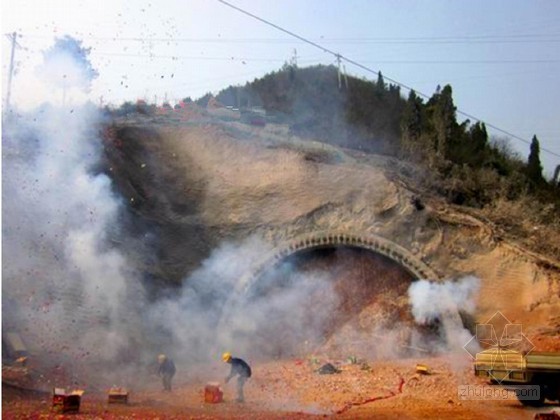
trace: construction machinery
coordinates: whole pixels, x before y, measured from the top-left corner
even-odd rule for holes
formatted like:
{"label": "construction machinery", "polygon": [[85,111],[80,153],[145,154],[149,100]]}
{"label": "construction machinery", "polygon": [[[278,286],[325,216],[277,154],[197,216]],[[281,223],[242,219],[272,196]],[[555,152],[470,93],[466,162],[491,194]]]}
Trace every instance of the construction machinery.
{"label": "construction machinery", "polygon": [[545,399],[552,401],[560,401],[560,353],[548,352],[531,352],[525,353],[514,350],[499,348],[491,348],[475,354],[474,371],[476,376],[487,378],[491,384],[505,386],[510,389],[522,388],[527,385],[538,386],[538,396],[534,398],[526,398],[525,394],[520,392],[516,394],[520,402],[525,405],[538,406],[543,404]]}

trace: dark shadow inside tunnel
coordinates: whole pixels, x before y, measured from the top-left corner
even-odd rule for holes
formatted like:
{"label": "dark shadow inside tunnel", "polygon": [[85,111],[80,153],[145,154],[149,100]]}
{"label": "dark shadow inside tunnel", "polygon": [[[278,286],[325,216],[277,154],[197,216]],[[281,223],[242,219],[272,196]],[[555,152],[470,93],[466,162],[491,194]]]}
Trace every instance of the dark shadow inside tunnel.
{"label": "dark shadow inside tunnel", "polygon": [[408,301],[407,290],[415,278],[410,272],[393,260],[372,251],[356,247],[344,246],[335,247],[330,246],[302,250],[287,257],[265,270],[249,290],[244,311],[252,323],[251,340],[261,356],[274,358],[299,357],[314,353],[327,352],[332,356],[362,355],[369,357],[384,357],[398,347],[401,354],[413,348],[411,341],[412,335],[419,334],[426,336],[437,335],[437,325],[423,326],[421,331],[415,326]]}

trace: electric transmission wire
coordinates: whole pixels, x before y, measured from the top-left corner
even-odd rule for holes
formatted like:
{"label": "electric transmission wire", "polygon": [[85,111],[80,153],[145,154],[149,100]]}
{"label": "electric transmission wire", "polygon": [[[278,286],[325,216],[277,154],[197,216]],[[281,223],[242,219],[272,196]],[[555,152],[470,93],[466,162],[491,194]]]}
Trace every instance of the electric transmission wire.
{"label": "electric transmission wire", "polygon": [[[552,34],[529,34],[521,35],[517,34],[503,35],[455,36],[431,37],[363,37],[341,38],[320,38],[321,42],[326,43],[361,44],[421,44],[425,43],[434,44],[472,44],[487,43],[491,44],[506,43],[560,43],[560,34],[550,33]],[[278,43],[294,43],[288,38],[207,38],[145,37],[97,36],[85,36],[78,34],[80,39],[98,41],[130,42],[195,43],[263,43],[267,44]],[[52,35],[28,34],[27,38],[47,39],[52,38]]]}
{"label": "electric transmission wire", "polygon": [[[365,71],[379,76],[379,71],[374,70],[342,55],[319,44],[277,25],[271,22],[238,7],[224,0],[216,0],[219,2],[235,10],[274,28],[312,46],[321,50],[326,53],[331,54],[336,58],[343,60]],[[468,118],[484,124],[489,127],[510,137],[522,142],[530,145],[531,142],[523,138],[498,127],[492,124],[484,122],[479,118],[458,109],[457,108],[457,113],[462,115]],[[412,87],[391,78],[383,74],[383,78],[401,87],[410,91],[414,91],[416,94],[430,100],[430,96],[418,91]],[[540,150],[548,153],[560,158],[560,154],[554,152],[541,146]]]}

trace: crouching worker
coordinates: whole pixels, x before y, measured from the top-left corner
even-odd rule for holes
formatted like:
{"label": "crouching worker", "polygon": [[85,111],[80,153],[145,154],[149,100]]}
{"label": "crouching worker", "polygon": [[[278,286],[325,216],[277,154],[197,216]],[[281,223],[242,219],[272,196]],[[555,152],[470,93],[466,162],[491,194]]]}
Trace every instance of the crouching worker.
{"label": "crouching worker", "polygon": [[222,360],[227,363],[231,364],[231,371],[228,377],[226,377],[225,381],[226,385],[232,377],[238,375],[237,384],[237,402],[244,402],[244,397],[243,388],[245,383],[247,379],[251,377],[252,372],[250,366],[243,360],[239,358],[235,358],[228,352],[222,354]]}
{"label": "crouching worker", "polygon": [[172,391],[172,384],[171,386],[172,379],[175,374],[176,370],[173,360],[168,357],[164,354],[160,354],[158,357],[159,366],[158,371],[158,375],[162,378],[163,386],[165,391]]}

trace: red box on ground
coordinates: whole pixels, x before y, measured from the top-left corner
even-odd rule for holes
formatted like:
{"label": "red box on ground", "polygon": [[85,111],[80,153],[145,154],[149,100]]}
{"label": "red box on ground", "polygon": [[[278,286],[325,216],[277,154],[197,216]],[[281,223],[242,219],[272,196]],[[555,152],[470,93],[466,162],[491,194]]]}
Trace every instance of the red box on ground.
{"label": "red box on ground", "polygon": [[108,403],[111,404],[127,404],[128,402],[128,391],[124,388],[114,387],[109,390],[108,395]]}
{"label": "red box on ground", "polygon": [[208,403],[219,403],[223,401],[223,393],[219,384],[220,383],[212,382],[206,385],[205,390],[205,402]]}
{"label": "red box on ground", "polygon": [[62,413],[78,413],[80,408],[81,397],[85,391],[79,390],[75,390],[69,393],[65,389],[61,388],[53,388],[53,397],[52,408],[56,411]]}

